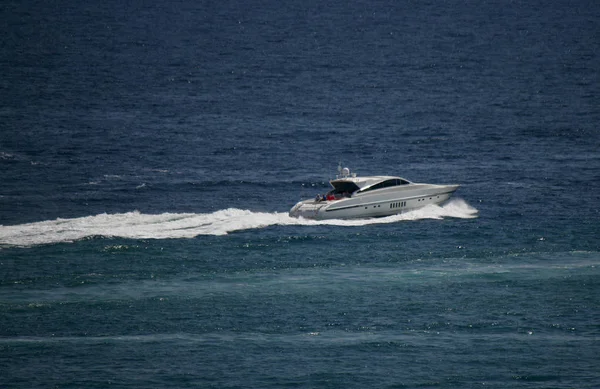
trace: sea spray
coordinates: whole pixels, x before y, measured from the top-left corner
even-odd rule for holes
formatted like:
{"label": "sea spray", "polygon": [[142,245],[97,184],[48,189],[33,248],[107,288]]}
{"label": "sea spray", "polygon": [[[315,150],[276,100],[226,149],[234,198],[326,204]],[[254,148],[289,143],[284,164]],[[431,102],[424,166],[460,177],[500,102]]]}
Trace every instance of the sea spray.
{"label": "sea spray", "polygon": [[116,237],[132,239],[172,239],[193,238],[200,235],[223,235],[236,231],[261,228],[277,225],[327,225],[353,227],[424,219],[463,218],[476,218],[478,211],[460,199],[454,199],[442,206],[431,205],[404,213],[382,218],[343,220],[330,220],[320,221],[292,218],[286,213],[257,212],[232,208],[202,214],[184,213],[143,214],[137,211],[118,214],[105,214],[69,219],[60,219],[10,226],[0,226],[0,245],[15,246],[30,246],[63,242],[71,242],[94,236]]}

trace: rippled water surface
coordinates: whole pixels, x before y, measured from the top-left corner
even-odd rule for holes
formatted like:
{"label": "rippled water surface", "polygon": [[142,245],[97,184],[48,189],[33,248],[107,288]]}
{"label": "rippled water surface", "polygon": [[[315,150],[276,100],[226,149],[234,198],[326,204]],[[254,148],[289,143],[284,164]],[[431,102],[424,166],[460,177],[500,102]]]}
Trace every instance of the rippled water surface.
{"label": "rippled water surface", "polygon": [[[3,71],[0,86],[0,386],[31,388],[169,387],[260,388],[473,388],[599,388],[600,322],[600,104],[598,24],[600,9],[596,2],[465,2],[357,1],[314,4],[303,2],[114,2],[82,4],[67,0],[51,3],[29,0],[0,6],[0,61]],[[361,175],[398,175],[415,182],[462,185],[448,203],[382,219],[318,222],[289,218],[287,212],[298,201],[325,192],[339,162]]]}

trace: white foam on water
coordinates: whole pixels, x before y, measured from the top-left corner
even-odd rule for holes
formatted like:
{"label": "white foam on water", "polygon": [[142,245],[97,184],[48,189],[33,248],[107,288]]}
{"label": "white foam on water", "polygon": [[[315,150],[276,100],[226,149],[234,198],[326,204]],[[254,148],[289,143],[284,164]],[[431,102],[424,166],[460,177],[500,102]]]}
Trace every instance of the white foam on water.
{"label": "white foam on water", "polygon": [[193,238],[200,235],[223,235],[235,231],[261,228],[276,225],[312,225],[361,226],[376,224],[394,223],[402,221],[428,219],[441,219],[446,217],[459,218],[476,218],[478,211],[460,199],[455,199],[442,206],[431,205],[402,214],[381,218],[346,220],[330,220],[320,221],[292,218],[286,213],[267,213],[231,208],[203,214],[186,213],[182,214],[166,213],[156,215],[140,213],[137,211],[119,214],[105,214],[69,219],[60,219],[10,226],[0,226],[0,245],[29,247],[36,245],[75,241],[94,236],[116,237],[134,239],[160,239]]}

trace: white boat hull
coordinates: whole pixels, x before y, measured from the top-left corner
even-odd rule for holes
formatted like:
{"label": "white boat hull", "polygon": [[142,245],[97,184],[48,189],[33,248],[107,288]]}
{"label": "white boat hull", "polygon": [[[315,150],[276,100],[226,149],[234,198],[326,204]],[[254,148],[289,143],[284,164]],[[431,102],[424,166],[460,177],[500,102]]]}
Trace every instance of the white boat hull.
{"label": "white boat hull", "polygon": [[318,220],[335,219],[347,219],[381,217],[389,216],[405,212],[432,204],[439,204],[449,199],[459,186],[457,185],[412,184],[404,186],[380,190],[375,193],[366,193],[353,197],[330,201],[307,200],[297,203],[289,212],[290,217],[299,217]]}

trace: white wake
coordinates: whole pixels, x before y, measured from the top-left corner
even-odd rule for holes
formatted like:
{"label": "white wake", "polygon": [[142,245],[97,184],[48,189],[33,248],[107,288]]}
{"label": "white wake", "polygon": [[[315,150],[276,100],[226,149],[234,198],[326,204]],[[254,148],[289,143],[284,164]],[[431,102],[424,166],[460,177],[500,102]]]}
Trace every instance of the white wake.
{"label": "white wake", "polygon": [[460,199],[455,199],[442,206],[432,205],[405,213],[383,218],[352,220],[334,220],[320,221],[292,218],[286,213],[266,213],[232,208],[204,214],[187,213],[142,214],[137,211],[119,214],[105,214],[69,219],[60,219],[10,226],[0,226],[0,245],[17,246],[30,246],[63,242],[71,242],[94,236],[115,237],[135,239],[152,239],[191,238],[201,235],[224,235],[230,232],[279,225],[315,225],[360,226],[375,224],[395,223],[401,221],[427,219],[441,219],[445,217],[462,218],[476,218],[478,211]]}

